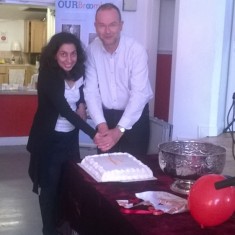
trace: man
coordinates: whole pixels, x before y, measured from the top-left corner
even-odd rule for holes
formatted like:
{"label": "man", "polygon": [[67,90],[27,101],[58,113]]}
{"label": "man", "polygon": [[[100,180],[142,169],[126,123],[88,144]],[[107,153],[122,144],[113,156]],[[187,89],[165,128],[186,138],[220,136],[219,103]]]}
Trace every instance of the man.
{"label": "man", "polygon": [[100,6],[97,10],[95,18],[95,26],[98,37],[90,44],[87,50],[87,56],[86,75],[84,92],[89,114],[94,122],[99,132],[106,136],[107,140],[103,146],[99,146],[101,152],[127,152],[135,156],[144,155],[147,153],[149,138],[149,113],[148,102],[153,96],[148,77],[147,55],[145,50],[142,46],[132,39],[122,35],[121,34],[123,23],[119,9],[113,4],[107,3]]}

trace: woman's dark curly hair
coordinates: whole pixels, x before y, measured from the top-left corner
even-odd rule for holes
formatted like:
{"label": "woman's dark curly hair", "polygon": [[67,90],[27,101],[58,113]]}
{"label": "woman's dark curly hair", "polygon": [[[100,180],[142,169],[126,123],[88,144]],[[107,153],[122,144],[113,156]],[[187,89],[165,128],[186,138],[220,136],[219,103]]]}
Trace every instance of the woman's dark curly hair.
{"label": "woman's dark curly hair", "polygon": [[[85,71],[85,67],[84,63],[86,59],[85,53],[80,40],[74,35],[70,33],[66,32],[61,32],[54,35],[53,35],[49,42],[42,50],[42,52],[40,58],[40,66],[39,71],[43,69],[47,69],[58,70],[62,73],[63,77],[67,79],[76,81],[77,80],[82,76],[84,76]],[[58,64],[56,59],[56,55],[59,49],[63,44],[74,44],[77,52],[77,61],[71,71],[67,72],[63,71]]]}

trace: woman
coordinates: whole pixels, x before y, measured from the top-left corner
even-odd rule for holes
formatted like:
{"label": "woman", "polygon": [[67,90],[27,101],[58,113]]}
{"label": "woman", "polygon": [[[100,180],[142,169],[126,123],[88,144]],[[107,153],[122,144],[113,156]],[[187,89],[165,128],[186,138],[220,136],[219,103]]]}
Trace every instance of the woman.
{"label": "woman", "polygon": [[38,107],[33,122],[28,141],[27,148],[31,155],[29,169],[29,174],[33,182],[33,192],[38,193],[38,187],[40,187],[39,201],[43,224],[43,235],[50,235],[58,234],[56,230],[56,216],[58,213],[57,205],[59,184],[63,165],[66,161],[71,160],[80,161],[80,157],[78,141],[78,130],[80,129],[88,135],[97,143],[100,139],[99,134],[83,120],[85,111],[84,101],[82,87],[83,89],[83,82],[85,55],[80,42],[75,36],[69,33],[62,32],[53,36],[48,44],[42,51],[40,59],[40,64],[37,90],[38,88]]}

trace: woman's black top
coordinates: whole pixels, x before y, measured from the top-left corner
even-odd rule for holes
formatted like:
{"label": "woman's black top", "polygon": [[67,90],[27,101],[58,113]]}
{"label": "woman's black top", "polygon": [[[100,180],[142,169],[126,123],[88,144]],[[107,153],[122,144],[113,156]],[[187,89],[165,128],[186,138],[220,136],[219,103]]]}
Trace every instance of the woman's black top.
{"label": "woman's black top", "polygon": [[[30,158],[29,171],[29,175],[33,183],[33,192],[38,193],[39,180],[41,182],[43,178],[46,183],[47,177],[43,176],[47,170],[49,166],[50,159],[46,160],[50,151],[53,151],[55,142],[55,135],[58,136],[59,132],[55,132],[55,127],[59,114],[64,117],[75,126],[76,129],[73,132],[80,129],[88,135],[93,139],[96,133],[96,131],[89,125],[76,113],[71,109],[64,96],[65,88],[65,84],[64,79],[60,77],[62,75],[57,71],[51,70],[41,70],[39,74],[37,87],[38,91],[38,106],[33,122],[30,132],[28,141],[27,145],[27,149],[31,154]],[[77,131],[77,136],[75,132],[75,138],[79,136]],[[71,136],[69,132],[67,136]],[[82,96],[80,100],[82,100]],[[76,138],[74,141],[76,142]],[[78,158],[81,156],[77,156]]]}
{"label": "woman's black top", "polygon": [[60,76],[58,72],[53,70],[43,70],[39,72],[38,83],[38,107],[35,115],[30,133],[28,142],[27,149],[30,153],[40,150],[46,146],[51,135],[54,131],[57,120],[59,114],[64,117],[76,127],[74,128],[80,129],[88,135],[93,139],[96,133],[96,131],[89,125],[71,109],[64,96],[65,85],[64,80]]}

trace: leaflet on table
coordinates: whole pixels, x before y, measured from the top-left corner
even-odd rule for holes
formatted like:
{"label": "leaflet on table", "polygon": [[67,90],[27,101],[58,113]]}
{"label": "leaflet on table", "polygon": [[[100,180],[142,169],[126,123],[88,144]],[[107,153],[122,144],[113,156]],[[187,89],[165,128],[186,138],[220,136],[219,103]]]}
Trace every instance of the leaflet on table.
{"label": "leaflet on table", "polygon": [[138,193],[135,194],[137,198],[133,199],[125,200],[117,200],[117,203],[122,207],[121,212],[128,214],[149,214],[158,215],[166,213],[171,214],[181,213],[184,212],[188,211],[187,202],[187,200],[178,196],[175,195],[167,192],[157,191],[148,191],[144,192]]}

